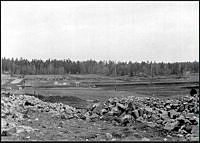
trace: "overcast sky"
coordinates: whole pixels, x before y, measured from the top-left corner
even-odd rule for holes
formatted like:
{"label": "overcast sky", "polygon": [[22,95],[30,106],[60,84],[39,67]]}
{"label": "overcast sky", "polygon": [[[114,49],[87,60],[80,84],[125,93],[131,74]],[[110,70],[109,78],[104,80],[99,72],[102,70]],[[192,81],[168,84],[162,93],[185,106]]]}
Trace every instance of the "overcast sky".
{"label": "overcast sky", "polygon": [[104,1],[99,2],[77,1],[73,2],[61,1],[57,2],[53,1],[28,2],[20,1],[1,2],[1,57],[5,57],[9,58],[14,57],[20,58],[21,57],[30,59],[34,58],[41,59],[64,59],[69,58],[73,60],[83,60],[92,59],[96,60],[139,61],[162,61],[166,62],[191,61],[199,61],[199,2],[156,2],[112,1],[108,2]]}

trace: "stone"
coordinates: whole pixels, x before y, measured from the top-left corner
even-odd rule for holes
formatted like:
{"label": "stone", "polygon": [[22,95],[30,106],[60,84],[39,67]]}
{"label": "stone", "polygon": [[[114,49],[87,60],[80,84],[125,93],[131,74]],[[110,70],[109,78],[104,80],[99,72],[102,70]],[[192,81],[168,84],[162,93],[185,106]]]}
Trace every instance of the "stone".
{"label": "stone", "polygon": [[169,113],[169,117],[172,119],[174,119],[179,116],[178,112],[177,112],[174,110],[170,110]]}
{"label": "stone", "polygon": [[185,117],[182,115],[181,115],[176,119],[180,121],[182,120],[185,121]]}
{"label": "stone", "polygon": [[25,101],[24,106],[34,106],[34,104],[28,101]]}
{"label": "stone", "polygon": [[65,115],[63,113],[62,115],[61,113],[60,118],[63,120],[67,119]]}
{"label": "stone", "polygon": [[145,114],[144,113],[142,117],[144,118],[142,119],[147,119],[147,115]]}
{"label": "stone", "polygon": [[155,122],[155,121],[159,120],[159,118],[157,114],[153,114],[150,116],[150,120]]}
{"label": "stone", "polygon": [[141,116],[139,116],[136,120],[136,121],[143,122],[144,120],[145,119]]}
{"label": "stone", "polygon": [[183,136],[183,134],[187,134],[187,131],[183,130],[184,129],[179,129],[178,132],[182,134]]}
{"label": "stone", "polygon": [[114,103],[115,102],[113,98],[109,98],[108,101],[108,103]]}
{"label": "stone", "polygon": [[169,105],[167,105],[166,108],[167,111],[171,110],[171,106]]}
{"label": "stone", "polygon": [[199,118],[194,116],[188,120],[190,121],[192,125],[197,125],[199,120]]}
{"label": "stone", "polygon": [[122,105],[124,104],[118,103],[116,105],[120,110],[124,111],[126,108],[126,106]]}
{"label": "stone", "polygon": [[129,102],[128,105],[127,110],[135,110],[136,109],[135,105],[131,102]]}
{"label": "stone", "polygon": [[169,118],[168,113],[168,112],[163,110],[161,115],[160,116],[162,120],[166,120],[164,119]]}
{"label": "stone", "polygon": [[[86,116],[82,115],[84,114],[79,113],[75,115],[80,119],[85,120],[86,120]],[[69,118],[68,117],[68,119],[69,119]],[[71,119],[71,118],[70,117],[70,119]]]}
{"label": "stone", "polygon": [[90,119],[90,121],[94,121],[97,120],[99,116],[96,114],[91,114],[93,115],[89,117]]}
{"label": "stone", "polygon": [[127,124],[125,123],[131,122],[132,118],[132,116],[128,114],[126,115],[121,118],[122,124]]}
{"label": "stone", "polygon": [[161,120],[157,120],[156,123],[158,124],[162,124],[164,122]]}
{"label": "stone", "polygon": [[117,117],[114,117],[112,122],[114,126],[115,125],[120,125],[122,122],[121,118]]}
{"label": "stone", "polygon": [[171,105],[171,109],[178,109],[176,108],[180,105],[177,103],[175,103]]}
{"label": "stone", "polygon": [[110,112],[111,113],[115,116],[115,115],[119,116],[121,113],[121,109],[120,111],[117,107],[113,107]]}
{"label": "stone", "polygon": [[167,122],[164,127],[165,130],[171,131],[178,127],[179,123],[180,122],[176,121],[171,123],[169,122]]}
{"label": "stone", "polygon": [[147,126],[154,128],[154,127],[159,126],[155,123],[153,122],[147,122]]}
{"label": "stone", "polygon": [[104,109],[101,110],[101,113],[102,115],[108,112],[108,110],[104,108]]}
{"label": "stone", "polygon": [[152,108],[148,107],[145,107],[144,109],[148,115],[150,112],[150,115],[153,111]]}
{"label": "stone", "polygon": [[189,125],[187,123],[183,129],[189,133],[191,133],[192,129],[192,125]]}
{"label": "stone", "polygon": [[177,137],[182,138],[185,136],[182,134],[177,134]]}
{"label": "stone", "polygon": [[143,116],[143,109],[141,108],[138,109],[139,116]]}
{"label": "stone", "polygon": [[1,129],[1,136],[11,136],[15,134],[17,130],[16,131],[16,127],[12,127],[5,129]]}
{"label": "stone", "polygon": [[92,112],[93,113],[99,114],[100,116],[101,112],[102,108],[103,110],[103,104],[101,103],[95,103],[93,106],[94,108]]}
{"label": "stone", "polygon": [[177,111],[179,112],[183,112],[185,109],[184,105],[181,105],[178,109]]}
{"label": "stone", "polygon": [[134,110],[131,115],[136,119],[140,116],[139,115],[138,110]]}

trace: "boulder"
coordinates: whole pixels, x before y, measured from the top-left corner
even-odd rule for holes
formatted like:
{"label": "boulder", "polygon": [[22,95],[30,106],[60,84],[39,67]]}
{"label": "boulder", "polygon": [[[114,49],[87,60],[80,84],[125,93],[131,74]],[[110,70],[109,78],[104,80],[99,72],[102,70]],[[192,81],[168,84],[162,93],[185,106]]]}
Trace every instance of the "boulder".
{"label": "boulder", "polygon": [[159,116],[156,114],[152,114],[149,119],[150,120],[155,122],[155,121],[159,120]]}
{"label": "boulder", "polygon": [[144,118],[142,119],[147,119],[148,116],[145,114],[144,113],[142,117]]}
{"label": "boulder", "polygon": [[193,125],[197,125],[199,120],[199,118],[194,116],[193,117],[189,119],[190,123]]}
{"label": "boulder", "polygon": [[185,109],[184,105],[181,105],[178,109],[177,111],[179,112],[183,112]]}
{"label": "boulder", "polygon": [[179,116],[179,113],[174,110],[170,110],[169,113],[169,117],[172,119],[174,119]]}
{"label": "boulder", "polygon": [[[180,128],[178,131],[180,134],[181,132],[182,138],[186,133],[187,135],[187,131],[184,130]],[[179,136],[180,136],[180,135],[179,134]]]}
{"label": "boulder", "polygon": [[190,119],[196,116],[195,115],[194,113],[187,113],[185,116],[186,119]]}
{"label": "boulder", "polygon": [[159,126],[155,123],[153,122],[147,122],[147,126],[154,128],[154,127]]}
{"label": "boulder", "polygon": [[175,103],[171,104],[171,109],[175,109],[174,110],[178,108],[179,104],[178,103]]}
{"label": "boulder", "polygon": [[93,113],[100,114],[102,109],[103,109],[103,104],[99,103],[95,103],[93,106],[92,114]]}
{"label": "boulder", "polygon": [[176,129],[179,125],[179,121],[177,121],[170,123],[171,122],[167,122],[164,127],[165,130],[172,131]]}
{"label": "boulder", "polygon": [[116,116],[114,115],[119,116],[120,115],[122,111],[120,110],[118,109],[120,108],[114,107],[113,107],[110,112],[111,114],[112,112],[112,116],[113,115]]}
{"label": "boulder", "polygon": [[117,106],[119,110],[124,111],[125,111],[127,107],[120,103],[117,103],[116,106]]}
{"label": "boulder", "polygon": [[25,101],[24,106],[34,106],[34,104],[28,101]]}
{"label": "boulder", "polygon": [[175,120],[179,121],[180,125],[182,125],[186,123],[187,122],[187,118],[186,120],[185,117],[182,115],[181,115]]}
{"label": "boulder", "polygon": [[114,123],[115,121],[115,125],[118,125],[122,123],[122,119],[119,117],[114,117],[113,120]]}
{"label": "boulder", "polygon": [[124,115],[121,119],[122,124],[126,124],[131,122],[132,118],[133,117],[129,114],[125,114],[127,115]]}
{"label": "boulder", "polygon": [[91,112],[87,112],[83,115],[86,117],[86,120],[89,120],[91,115]]}
{"label": "boulder", "polygon": [[102,115],[108,112],[108,110],[104,108],[104,109],[101,110],[101,113]]}
{"label": "boulder", "polygon": [[16,131],[16,127],[12,127],[5,129],[1,129],[1,136],[11,136],[15,134],[17,130]]}
{"label": "boulder", "polygon": [[136,109],[135,105],[131,102],[129,102],[127,106],[127,110],[135,110]]}
{"label": "boulder", "polygon": [[158,124],[162,124],[164,122],[161,120],[157,120],[156,123]]}
{"label": "boulder", "polygon": [[138,121],[144,123],[145,121],[143,117],[141,116],[137,118],[136,121]]}
{"label": "boulder", "polygon": [[139,115],[138,110],[134,110],[131,115],[136,119],[140,116]]}
{"label": "boulder", "polygon": [[168,113],[168,112],[163,110],[161,115],[160,116],[162,120],[164,120],[168,118],[169,118]]}
{"label": "boulder", "polygon": [[109,114],[109,112],[100,117],[101,120],[110,121],[112,121],[115,117],[114,116]]}
{"label": "boulder", "polygon": [[86,120],[86,116],[85,116],[81,113],[77,113],[76,115],[79,119]]}
{"label": "boulder", "polygon": [[139,116],[143,116],[143,112],[144,113],[142,108],[139,108],[138,110]]}
{"label": "boulder", "polygon": [[191,133],[192,129],[192,125],[189,125],[187,123],[183,129],[189,133]]}
{"label": "boulder", "polygon": [[171,106],[169,105],[168,105],[165,107],[167,111],[171,110]]}

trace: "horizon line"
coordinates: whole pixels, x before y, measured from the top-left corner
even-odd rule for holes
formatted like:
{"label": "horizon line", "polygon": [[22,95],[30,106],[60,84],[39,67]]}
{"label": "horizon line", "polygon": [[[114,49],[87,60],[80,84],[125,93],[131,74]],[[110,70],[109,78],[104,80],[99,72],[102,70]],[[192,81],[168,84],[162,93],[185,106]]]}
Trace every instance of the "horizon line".
{"label": "horizon line", "polygon": [[18,57],[4,57],[6,56],[2,57],[1,55],[1,61],[4,58],[12,60],[11,59],[13,58],[14,60],[18,59],[19,60],[21,59],[30,61],[31,62],[33,60],[40,60],[44,61],[51,60],[49,61],[56,60],[62,60],[60,61],[68,60],[77,62],[92,61],[101,62],[99,61],[106,62],[110,62],[108,61],[115,62],[122,62],[129,63],[127,62],[138,63],[143,63],[141,62],[149,63],[147,62],[152,63],[177,63],[192,62],[199,62],[199,60],[187,61],[162,61],[150,60],[152,61],[148,60],[137,61],[129,60],[117,60],[109,59],[107,60],[103,59],[99,60],[91,58],[90,58],[83,60],[79,60],[75,59],[77,60],[70,58],[42,58],[44,59],[38,58],[30,58]]}

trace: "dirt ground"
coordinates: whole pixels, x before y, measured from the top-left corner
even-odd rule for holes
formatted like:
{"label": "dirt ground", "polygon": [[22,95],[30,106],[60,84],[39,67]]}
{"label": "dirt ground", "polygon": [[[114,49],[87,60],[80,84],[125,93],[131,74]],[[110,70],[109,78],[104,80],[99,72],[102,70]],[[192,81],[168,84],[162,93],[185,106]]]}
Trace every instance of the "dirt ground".
{"label": "dirt ground", "polygon": [[[30,115],[29,119],[25,119],[21,125],[33,127],[31,128],[38,129],[35,132],[23,133],[8,137],[2,137],[2,140],[39,140],[43,141],[50,140],[66,140],[64,141],[71,140],[79,141],[86,140],[96,140],[94,141],[103,140],[110,140],[114,138],[114,139],[119,140],[134,140],[139,141],[145,138],[147,138],[151,140],[163,140],[164,135],[160,131],[153,128],[150,128],[141,123],[136,123],[135,126],[131,127],[125,127],[113,126],[112,124],[104,122],[104,121],[93,122],[89,122],[85,120],[73,119],[65,120],[67,119],[52,118],[52,116],[47,113],[31,113],[30,111],[29,115]],[[34,119],[38,118],[38,120]]]}

